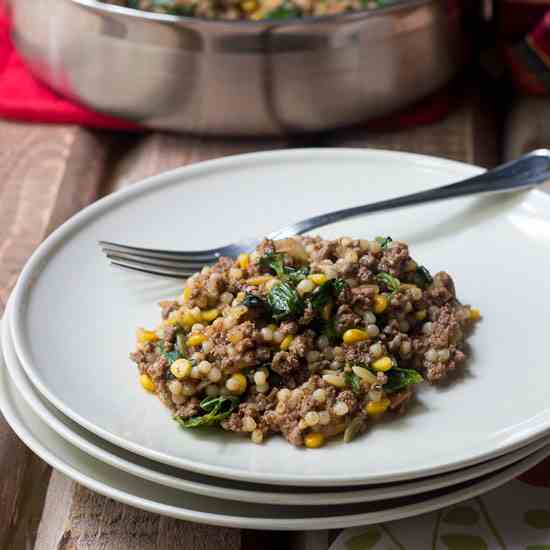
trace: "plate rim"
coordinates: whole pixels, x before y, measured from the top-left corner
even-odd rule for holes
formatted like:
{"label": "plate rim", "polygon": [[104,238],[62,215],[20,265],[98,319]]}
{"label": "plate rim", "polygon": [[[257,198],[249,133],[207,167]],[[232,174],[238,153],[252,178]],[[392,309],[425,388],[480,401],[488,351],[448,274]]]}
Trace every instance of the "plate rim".
{"label": "plate rim", "polygon": [[169,171],[149,178],[105,197],[84,209],[68,220],[52,233],[36,250],[27,262],[14,290],[14,307],[12,335],[17,354],[26,373],[32,383],[46,399],[65,415],[96,435],[118,446],[144,457],[173,466],[212,476],[266,484],[291,484],[305,486],[317,485],[321,486],[384,483],[434,475],[470,466],[504,454],[530,443],[550,430],[550,420],[541,428],[533,429],[521,437],[517,436],[492,448],[469,453],[468,458],[459,458],[434,466],[417,467],[417,469],[383,474],[327,475],[306,476],[298,474],[260,473],[200,462],[160,452],[129,441],[98,426],[75,412],[59,398],[41,381],[39,373],[34,367],[30,353],[25,346],[23,313],[27,289],[32,288],[34,276],[39,276],[41,261],[55,253],[56,246],[89,220],[111,208],[116,208],[120,202],[147,191],[171,185],[176,177],[180,180],[213,170],[221,170],[248,162],[263,162],[328,157],[341,158],[361,156],[365,159],[402,160],[425,167],[447,171],[456,170],[457,174],[464,175],[480,173],[482,169],[469,164],[425,155],[370,149],[356,149],[352,148],[332,149],[315,148],[311,149],[292,149],[235,155],[203,162]]}
{"label": "plate rim", "polygon": [[[112,467],[134,476],[175,489],[214,498],[255,503],[268,502],[281,505],[304,505],[313,506],[336,505],[371,502],[417,495],[422,493],[446,488],[484,476],[518,462],[546,446],[550,446],[550,435],[541,438],[533,443],[501,457],[466,468],[436,476],[444,479],[423,478],[402,482],[409,486],[401,491],[396,487],[366,487],[362,489],[351,489],[330,493],[301,493],[297,491],[273,493],[261,490],[228,488],[212,483],[202,483],[198,481],[184,480],[131,462],[106,449],[99,447],[93,442],[87,440],[86,435],[75,431],[48,409],[41,401],[43,399],[28,379],[16,355],[11,336],[12,297],[9,297],[0,329],[0,338],[6,369],[12,384],[31,410],[60,437],[83,452]],[[152,470],[156,475],[148,474]],[[430,486],[430,480],[436,483]],[[341,493],[348,495],[342,498]],[[383,495],[375,494],[382,491]],[[227,480],[219,479],[222,483]]]}
{"label": "plate rim", "polygon": [[[203,512],[165,504],[149,499],[134,495],[127,491],[113,487],[90,474],[83,473],[65,459],[58,456],[39,440],[17,415],[8,401],[8,392],[4,384],[0,384],[0,410],[11,428],[26,446],[51,466],[91,490],[109,498],[146,511],[193,522],[228,527],[273,530],[321,530],[361,526],[410,517],[452,505],[487,492],[517,477],[550,455],[550,446],[542,449],[480,482],[471,485],[462,489],[416,503],[382,511],[318,518],[312,517],[281,519],[254,517],[230,516],[219,513]],[[14,385],[8,374],[3,355],[0,352],[0,378],[5,377],[13,389]]]}

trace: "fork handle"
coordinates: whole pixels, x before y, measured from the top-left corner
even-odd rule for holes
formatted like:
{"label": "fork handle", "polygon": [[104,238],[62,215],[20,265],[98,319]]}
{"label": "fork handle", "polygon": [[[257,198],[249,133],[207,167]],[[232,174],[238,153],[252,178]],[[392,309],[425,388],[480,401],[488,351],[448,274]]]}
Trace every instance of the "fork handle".
{"label": "fork handle", "polygon": [[312,217],[281,229],[269,235],[270,238],[283,238],[304,233],[313,229],[334,223],[342,220],[360,216],[365,214],[470,195],[507,192],[530,188],[550,180],[550,150],[540,149],[531,152],[514,161],[509,162],[476,176],[448,185],[395,198],[355,207],[348,208]]}

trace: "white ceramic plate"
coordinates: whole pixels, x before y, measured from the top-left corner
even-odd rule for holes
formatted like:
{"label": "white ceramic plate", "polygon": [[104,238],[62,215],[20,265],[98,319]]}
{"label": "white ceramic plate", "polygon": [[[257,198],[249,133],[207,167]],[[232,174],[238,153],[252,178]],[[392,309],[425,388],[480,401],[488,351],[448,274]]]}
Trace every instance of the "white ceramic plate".
{"label": "white ceramic plate", "polygon": [[550,437],[546,437],[516,451],[472,467],[441,475],[415,481],[355,488],[346,488],[320,491],[312,488],[308,491],[299,492],[295,487],[264,485],[217,479],[163,465],[143,458],[108,443],[80,427],[47,403],[30,383],[21,366],[15,352],[10,333],[10,300],[7,307],[2,328],[2,345],[8,373],[17,391],[36,415],[64,439],[89,455],[109,465],[152,482],[177,489],[211,497],[246,502],[254,502],[284,505],[333,505],[377,501],[424,493],[453,485],[485,475],[510,465],[549,445]]}
{"label": "white ceramic plate", "polygon": [[184,520],[230,527],[278,530],[306,530],[343,528],[387,521],[424,513],[468,499],[497,487],[527,470],[548,456],[550,451],[547,447],[513,465],[480,479],[425,495],[375,503],[320,507],[276,506],[265,504],[251,504],[215,499],[164,487],[127,474],[96,460],[65,441],[34,414],[12,384],[4,365],[3,358],[0,358],[0,409],[8,423],[27,446],[48,463],[77,482],[98,493],[135,507]]}
{"label": "white ceramic plate", "polygon": [[520,195],[462,199],[348,221],[320,231],[325,236],[348,234],[364,238],[386,233],[411,243],[413,255],[435,272],[446,268],[454,277],[461,300],[481,308],[484,317],[470,341],[474,353],[463,379],[442,388],[424,388],[419,393],[419,405],[398,421],[383,424],[348,445],[335,443],[314,451],[295,448],[276,436],[260,447],[231,434],[179,430],[170,419],[167,411],[155,398],[139,390],[135,368],[128,362],[127,353],[134,345],[134,326],[156,324],[158,317],[156,301],[177,291],[173,283],[118,273],[108,268],[96,242],[100,239],[171,248],[199,248],[217,245],[251,234],[257,235],[310,215],[444,184],[480,172],[477,168],[444,160],[407,154],[360,150],[297,150],[230,157],[163,174],[95,203],[62,226],[40,247],[25,267],[15,292],[13,334],[17,353],[30,380],[59,410],[89,430],[119,446],[152,459],[210,475],[256,482],[301,485],[352,485],[410,479],[464,467],[513,450],[543,435],[550,428],[550,407],[548,399],[550,347],[544,305],[550,261],[550,198],[537,190]]}

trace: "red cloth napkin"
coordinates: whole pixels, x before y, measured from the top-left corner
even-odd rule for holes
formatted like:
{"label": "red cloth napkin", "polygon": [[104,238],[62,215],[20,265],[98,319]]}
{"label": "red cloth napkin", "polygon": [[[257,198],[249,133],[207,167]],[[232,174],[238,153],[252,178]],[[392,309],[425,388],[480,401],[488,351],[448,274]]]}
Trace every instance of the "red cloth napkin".
{"label": "red cloth napkin", "polygon": [[[90,127],[120,130],[131,130],[140,129],[135,124],[113,117],[100,114],[82,105],[61,96],[33,77],[14,47],[10,37],[10,22],[5,8],[0,0],[0,118],[50,123],[73,123]],[[450,109],[453,102],[452,95],[447,89],[392,116],[369,122],[369,128],[380,129],[400,128],[431,123],[444,117]]]}
{"label": "red cloth napkin", "polygon": [[116,118],[100,114],[62,97],[34,78],[14,48],[10,36],[10,21],[6,15],[7,11],[0,0],[0,117],[11,119],[48,123],[73,123],[91,127],[125,130],[136,129],[136,125]]}

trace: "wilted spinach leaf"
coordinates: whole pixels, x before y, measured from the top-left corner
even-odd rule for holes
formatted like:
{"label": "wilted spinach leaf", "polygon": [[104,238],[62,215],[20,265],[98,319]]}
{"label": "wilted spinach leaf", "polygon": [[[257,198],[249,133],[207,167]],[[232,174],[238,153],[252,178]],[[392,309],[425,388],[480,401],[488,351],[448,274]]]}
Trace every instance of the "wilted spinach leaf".
{"label": "wilted spinach leaf", "polygon": [[287,4],[284,4],[268,13],[265,17],[265,19],[285,19],[295,17],[299,17],[301,14],[300,10],[294,7]]}
{"label": "wilted spinach leaf", "polygon": [[348,284],[342,279],[330,279],[321,285],[311,296],[309,300],[313,309],[317,311],[321,310],[325,305],[329,303],[332,298],[337,296]]}
{"label": "wilted spinach leaf", "polygon": [[266,301],[261,297],[251,293],[247,293],[247,294],[241,304],[252,310],[254,310],[260,313],[269,313],[269,307]]}
{"label": "wilted spinach leaf", "polygon": [[321,328],[321,334],[328,338],[331,345],[335,344],[340,340],[341,336],[336,329],[334,319],[330,319],[327,321],[323,321]]}
{"label": "wilted spinach leaf", "polygon": [[177,416],[173,418],[184,428],[193,428],[205,426],[212,426],[218,424],[228,417],[231,413],[239,404],[239,398],[235,396],[220,396],[216,397],[209,397],[202,400],[199,406],[207,413],[202,415],[193,417],[188,419],[184,419]]}
{"label": "wilted spinach leaf", "polygon": [[271,252],[260,258],[260,266],[266,269],[270,269],[281,279],[284,275],[284,255],[281,253],[277,253]]}
{"label": "wilted spinach leaf", "polygon": [[385,272],[381,272],[376,275],[376,280],[382,284],[390,291],[394,293],[398,291],[400,287],[400,280]]}
{"label": "wilted spinach leaf", "polygon": [[303,313],[305,304],[295,289],[288,282],[282,282],[275,285],[271,290],[267,298],[267,301],[273,318],[278,321],[299,317]]}
{"label": "wilted spinach leaf", "polygon": [[350,386],[354,394],[358,395],[363,392],[363,385],[361,380],[355,373],[351,372],[345,372],[345,380],[347,385]]}
{"label": "wilted spinach leaf", "polygon": [[280,253],[272,253],[267,254],[260,259],[260,265],[264,268],[271,269],[281,281],[288,281],[295,285],[296,285],[309,274],[309,268],[307,267],[295,268],[284,265],[284,254]]}
{"label": "wilted spinach leaf", "polygon": [[386,393],[393,393],[405,388],[410,385],[417,384],[423,381],[423,378],[416,370],[394,367],[385,373],[388,378],[387,383],[382,387]]}
{"label": "wilted spinach leaf", "polygon": [[430,273],[426,267],[422,266],[418,266],[416,270],[415,277],[415,282],[420,288],[424,288],[433,283],[433,279]]}
{"label": "wilted spinach leaf", "polygon": [[288,281],[295,285],[296,285],[304,279],[309,275],[309,268],[304,266],[305,267],[297,268],[285,267],[285,274]]}
{"label": "wilted spinach leaf", "polygon": [[378,242],[383,250],[387,248],[391,242],[393,242],[392,238],[390,236],[384,237],[379,236],[375,238],[376,242]]}
{"label": "wilted spinach leaf", "polygon": [[171,351],[165,351],[164,346],[164,342],[161,341],[156,344],[156,351],[166,358],[170,367],[174,361],[175,361],[183,355],[180,352],[177,348],[177,346]]}
{"label": "wilted spinach leaf", "polygon": [[169,352],[163,352],[163,355],[167,360],[170,366],[174,362],[179,358],[182,356],[178,350],[173,350]]}

